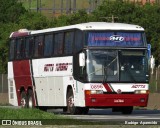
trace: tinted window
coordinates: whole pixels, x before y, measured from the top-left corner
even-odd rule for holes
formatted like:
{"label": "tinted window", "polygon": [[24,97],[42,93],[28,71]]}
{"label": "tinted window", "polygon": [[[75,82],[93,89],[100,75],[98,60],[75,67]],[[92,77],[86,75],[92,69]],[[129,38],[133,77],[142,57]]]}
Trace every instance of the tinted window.
{"label": "tinted window", "polygon": [[16,40],[14,39],[12,39],[10,43],[10,47],[9,56],[9,60],[13,60],[14,59],[15,51],[15,44]]}
{"label": "tinted window", "polygon": [[34,51],[34,57],[42,57],[43,53],[43,49],[44,45],[43,40],[43,36],[36,36],[35,38]]}
{"label": "tinted window", "polygon": [[17,38],[16,47],[16,59],[22,59],[24,56],[24,42],[23,38],[19,38],[18,40]]}
{"label": "tinted window", "polygon": [[57,55],[63,54],[63,40],[64,34],[62,33],[59,33],[55,34],[55,39],[54,50],[54,54]]}
{"label": "tinted window", "polygon": [[27,58],[31,58],[32,56],[33,50],[33,46],[34,42],[33,37],[28,37],[26,38],[25,47],[25,57]]}
{"label": "tinted window", "polygon": [[67,54],[71,54],[73,50],[73,46],[74,36],[74,32],[66,32],[65,35],[65,41],[64,46],[65,44],[64,49],[64,53]]}
{"label": "tinted window", "polygon": [[77,30],[75,33],[75,52],[76,52],[80,51],[83,47],[83,40],[82,35],[82,31]]}
{"label": "tinted window", "polygon": [[52,34],[48,35],[50,34],[46,35],[45,34],[44,47],[44,56],[51,56],[53,52],[53,35]]}

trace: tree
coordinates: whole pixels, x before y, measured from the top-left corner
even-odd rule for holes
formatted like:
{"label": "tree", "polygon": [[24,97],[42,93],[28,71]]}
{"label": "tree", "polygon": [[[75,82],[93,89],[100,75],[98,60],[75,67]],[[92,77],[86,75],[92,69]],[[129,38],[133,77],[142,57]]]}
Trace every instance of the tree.
{"label": "tree", "polygon": [[13,22],[17,22],[19,20],[19,16],[20,16],[26,12],[25,8],[21,5],[23,4],[17,2],[17,0],[0,0],[0,22],[4,23]]}
{"label": "tree", "polygon": [[125,23],[136,24],[141,26],[145,29],[148,43],[151,43],[152,47],[152,54],[155,56],[157,64],[160,63],[160,38],[159,40],[160,34],[160,23],[159,25],[160,19],[160,14],[159,16],[160,10],[160,6],[159,6],[155,4],[146,4],[143,6],[139,4],[132,3],[126,2],[120,2],[116,1],[110,2],[104,1],[102,5],[97,8],[93,13],[94,17],[95,17],[96,21],[105,21],[107,20],[101,17],[109,17],[113,15],[114,16],[118,17],[118,22]]}
{"label": "tree", "polygon": [[1,4],[0,5],[0,26],[1,24],[0,31],[0,73],[7,73],[8,52],[9,48],[9,37],[11,33],[11,32],[16,31],[22,28],[26,28],[31,30],[36,29],[41,29],[46,28],[50,26],[50,23],[45,16],[42,16],[42,15],[38,13],[34,13],[26,11],[21,4],[16,1],[18,0],[0,0]]}

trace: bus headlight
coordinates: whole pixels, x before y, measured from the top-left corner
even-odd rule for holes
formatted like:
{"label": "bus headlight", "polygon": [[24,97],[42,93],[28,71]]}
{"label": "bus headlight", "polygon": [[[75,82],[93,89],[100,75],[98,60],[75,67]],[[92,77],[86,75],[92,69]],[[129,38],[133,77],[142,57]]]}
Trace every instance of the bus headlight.
{"label": "bus headlight", "polygon": [[103,91],[101,90],[91,90],[91,94],[103,94]]}
{"label": "bus headlight", "polygon": [[149,93],[148,90],[135,90],[135,92],[133,93],[138,94],[145,94]]}

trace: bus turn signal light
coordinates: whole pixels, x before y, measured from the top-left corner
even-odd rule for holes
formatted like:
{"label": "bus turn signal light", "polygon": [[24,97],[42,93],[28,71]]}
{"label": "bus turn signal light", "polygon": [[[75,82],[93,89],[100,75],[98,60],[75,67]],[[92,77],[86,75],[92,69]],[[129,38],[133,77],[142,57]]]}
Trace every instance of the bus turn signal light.
{"label": "bus turn signal light", "polygon": [[103,90],[86,90],[85,93],[86,95],[95,94],[103,94]]}

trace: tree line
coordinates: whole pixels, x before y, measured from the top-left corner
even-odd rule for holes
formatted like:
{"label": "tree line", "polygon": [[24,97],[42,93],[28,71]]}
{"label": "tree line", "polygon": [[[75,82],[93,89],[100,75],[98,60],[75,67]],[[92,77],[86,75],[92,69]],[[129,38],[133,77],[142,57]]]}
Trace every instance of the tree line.
{"label": "tree line", "polygon": [[29,11],[24,8],[21,3],[17,2],[17,0],[0,0],[0,35],[0,73],[7,73],[8,52],[9,48],[9,37],[11,33],[11,32],[16,31],[23,28],[26,28],[30,30],[35,30],[47,28],[56,27],[75,24],[79,23],[90,22],[102,21],[105,22],[111,22],[111,18],[108,18],[112,16],[116,17],[115,22],[135,24],[139,25],[145,28],[147,38],[147,42],[151,44],[152,46],[152,53],[156,59],[156,64],[159,65],[160,63],[160,10],[160,6],[155,4],[149,4],[149,3],[144,5],[127,2],[115,1],[111,2],[105,1],[92,12],[93,13],[87,14],[86,10],[81,10],[77,12],[70,15],[62,15],[58,17],[53,19],[49,19],[40,13],[34,12]]}

